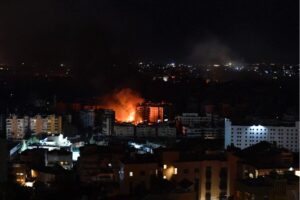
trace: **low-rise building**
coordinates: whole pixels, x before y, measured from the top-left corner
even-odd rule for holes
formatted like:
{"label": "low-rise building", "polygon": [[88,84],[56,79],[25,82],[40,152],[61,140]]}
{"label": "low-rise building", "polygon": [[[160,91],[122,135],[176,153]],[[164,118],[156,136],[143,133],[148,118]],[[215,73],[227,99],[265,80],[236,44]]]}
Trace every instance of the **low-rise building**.
{"label": "low-rise building", "polygon": [[73,167],[72,152],[64,150],[51,150],[53,151],[48,151],[46,157],[45,162],[45,166],[54,167],[52,166],[58,165],[62,166],[65,169],[72,169]]}
{"label": "low-rise building", "polygon": [[145,192],[151,189],[151,179],[157,176],[159,170],[159,166],[157,162],[151,159],[147,158],[142,158],[144,159],[138,159],[130,160],[130,159],[122,161],[120,168],[119,176],[120,184],[120,190],[121,194],[136,194],[140,192]]}
{"label": "low-rise building", "polygon": [[96,182],[114,182],[117,180],[120,163],[119,162],[123,154],[124,150],[119,146],[115,148],[111,147],[107,147],[94,145],[89,145],[84,147],[80,148],[80,156],[78,159],[78,163],[77,172],[79,176],[80,181],[85,184]]}
{"label": "low-rise building", "polygon": [[138,124],[136,127],[136,137],[156,137],[156,126],[154,125],[142,124]]}
{"label": "low-rise building", "polygon": [[176,127],[166,123],[161,123],[157,125],[157,136],[160,137],[176,137],[177,132]]}
{"label": "low-rise building", "polygon": [[130,123],[117,123],[119,124],[115,124],[114,129],[114,135],[120,137],[134,137],[135,129],[135,128],[134,124]]}
{"label": "low-rise building", "polygon": [[236,200],[246,200],[250,199],[265,200],[265,199],[272,200],[299,200],[299,177],[292,174],[288,174],[280,175],[274,174],[263,177],[245,179],[238,182],[237,187]]}

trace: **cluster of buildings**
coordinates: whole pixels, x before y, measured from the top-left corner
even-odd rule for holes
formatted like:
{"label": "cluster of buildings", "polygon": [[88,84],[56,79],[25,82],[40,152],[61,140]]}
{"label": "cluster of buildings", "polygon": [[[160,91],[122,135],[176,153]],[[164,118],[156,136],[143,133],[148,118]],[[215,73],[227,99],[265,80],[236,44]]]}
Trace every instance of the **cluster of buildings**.
{"label": "cluster of buildings", "polygon": [[[141,105],[137,108],[144,120],[138,124],[115,121],[115,113],[113,110],[103,109],[92,110],[94,109],[81,110],[79,113],[78,121],[72,122],[80,124],[82,130],[88,130],[97,135],[119,137],[124,138],[128,137],[147,138],[155,137],[192,138],[196,137],[206,139],[224,139],[224,147],[227,148],[230,144],[242,149],[253,145],[262,141],[267,141],[295,152],[299,152],[299,121],[293,122],[289,121],[287,122],[275,120],[265,122],[259,119],[260,123],[250,122],[241,122],[220,117],[217,115],[207,113],[205,116],[201,116],[197,113],[186,113],[176,116],[174,120],[169,120],[165,114],[165,108],[148,103]],[[63,133],[67,130],[62,126],[77,117],[69,116],[69,118],[58,115],[42,115],[38,114],[33,116],[23,115],[11,114],[5,118],[1,114],[1,130],[4,130],[7,140],[19,141],[28,136],[44,134],[49,135]],[[69,120],[64,120],[66,118]]]}
{"label": "cluster of buildings", "polygon": [[[184,152],[176,148],[170,148],[156,149],[153,155],[140,155],[120,156],[120,148],[103,149],[95,147],[85,147],[81,150],[89,152],[79,159],[79,165],[86,166],[79,169],[82,179],[88,184],[96,181],[115,182],[119,183],[118,194],[126,195],[147,194],[153,199],[204,199],[246,199],[245,196],[257,199],[262,199],[266,196],[278,196],[284,199],[295,199],[299,197],[298,186],[299,188],[299,177],[294,176],[299,173],[298,161],[294,154],[288,150],[267,142],[262,142],[242,150],[234,148],[230,148],[225,151],[221,150],[206,149],[203,153],[195,153],[197,147],[193,146],[185,147],[186,151]],[[94,159],[99,161],[99,157],[101,161],[98,165],[107,169],[106,174],[104,169],[99,172],[91,173],[88,179],[85,172],[90,172],[93,166],[87,167],[87,163],[94,163],[89,159]],[[260,181],[265,183],[263,193],[259,186],[253,183]],[[103,178],[93,179],[91,174],[98,175]],[[95,153],[90,153],[92,148]],[[160,192],[157,192],[158,187]]]}
{"label": "cluster of buildings", "polygon": [[274,199],[295,200],[299,198],[299,179],[300,173],[297,155],[286,149],[267,142],[261,142],[243,150],[233,147],[224,150],[212,147],[202,147],[190,144],[181,145],[171,148],[156,148],[152,154],[138,154],[131,150],[125,145],[115,143],[107,146],[87,145],[80,148],[80,156],[76,164],[76,168],[72,169],[74,164],[71,153],[63,149],[50,151],[43,149],[33,149],[22,152],[18,161],[13,164],[10,171],[15,177],[18,183],[28,187],[32,187],[37,180],[50,188],[65,178],[79,183],[84,187],[98,187],[99,195],[103,195],[100,191],[106,191],[109,197],[117,197],[128,198],[135,197],[141,199],[196,199],[200,200],[217,199],[235,199],[239,200],[250,199]]}
{"label": "cluster of buildings", "polygon": [[[196,113],[184,113],[169,121],[164,116],[158,124],[148,121],[138,124],[116,122],[114,111],[102,109],[93,110],[89,109],[80,111],[77,116],[80,124],[85,128],[101,134],[97,135],[100,142],[89,142],[81,136],[68,138],[64,136],[63,122],[73,119],[64,116],[48,115],[23,116],[11,115],[4,119],[7,139],[0,139],[0,169],[2,173],[0,181],[5,181],[10,173],[18,184],[27,187],[34,187],[36,183],[42,183],[48,188],[57,187],[57,184],[66,180],[77,184],[81,187],[96,187],[100,197],[104,193],[110,197],[149,199],[196,199],[200,200],[227,199],[241,200],[248,199],[274,199],[293,200],[299,198],[299,178],[300,174],[298,154],[299,122],[292,123],[265,122],[260,120],[261,124],[240,122],[210,114],[202,116]],[[19,141],[25,138],[26,134],[41,136],[34,139]],[[9,141],[18,142],[20,145],[10,147]],[[154,112],[159,119],[159,112]],[[143,147],[142,142],[147,142]],[[167,138],[177,138],[172,140]]]}
{"label": "cluster of buildings", "polygon": [[114,128],[114,132],[115,136],[120,137],[174,137],[174,139],[177,135],[177,130],[174,123],[170,123],[164,122],[166,123],[150,124],[144,124],[146,123],[136,125],[129,123],[123,123],[115,124]]}
{"label": "cluster of buildings", "polygon": [[50,134],[54,134],[61,133],[62,131],[62,120],[61,116],[52,115],[48,115],[42,116],[43,115],[27,116],[22,116],[14,114],[7,116],[5,123],[6,127],[6,135],[7,139],[12,140],[22,140],[25,136],[26,134],[31,135],[36,135],[44,133]]}
{"label": "cluster of buildings", "polygon": [[207,113],[206,116],[201,116],[200,117],[198,113],[184,113],[181,115],[176,117],[176,121],[180,130],[180,131],[183,136],[192,137],[201,137],[206,139],[210,139],[223,138],[224,136],[224,118],[222,118],[217,115]]}
{"label": "cluster of buildings", "polygon": [[103,135],[109,136],[113,135],[115,119],[115,113],[113,110],[103,109],[84,109],[86,110],[81,110],[79,113],[80,119],[80,123],[85,130],[86,128],[96,130],[102,134]]}

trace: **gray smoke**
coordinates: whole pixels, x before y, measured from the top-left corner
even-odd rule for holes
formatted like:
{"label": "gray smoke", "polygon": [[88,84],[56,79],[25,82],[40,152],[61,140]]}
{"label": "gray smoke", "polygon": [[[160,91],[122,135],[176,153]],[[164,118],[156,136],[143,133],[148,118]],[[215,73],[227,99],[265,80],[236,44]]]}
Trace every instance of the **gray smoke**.
{"label": "gray smoke", "polygon": [[189,57],[189,61],[196,64],[223,64],[234,61],[238,61],[237,56],[229,47],[215,38],[210,38],[203,40],[195,44]]}

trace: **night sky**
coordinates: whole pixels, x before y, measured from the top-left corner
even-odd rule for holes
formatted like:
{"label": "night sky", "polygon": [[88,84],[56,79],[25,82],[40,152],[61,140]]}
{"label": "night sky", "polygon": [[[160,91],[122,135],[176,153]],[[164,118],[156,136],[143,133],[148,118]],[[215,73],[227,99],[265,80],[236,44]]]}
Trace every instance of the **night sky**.
{"label": "night sky", "polygon": [[31,62],[52,63],[59,62],[87,64],[123,62],[132,61],[177,62],[200,63],[217,62],[227,60],[236,60],[246,62],[268,61],[292,63],[298,63],[299,27],[299,21],[298,0],[225,0],[208,0],[204,1],[182,0],[28,0],[24,1],[14,0],[1,0],[0,5],[0,61],[16,63],[21,62]]}

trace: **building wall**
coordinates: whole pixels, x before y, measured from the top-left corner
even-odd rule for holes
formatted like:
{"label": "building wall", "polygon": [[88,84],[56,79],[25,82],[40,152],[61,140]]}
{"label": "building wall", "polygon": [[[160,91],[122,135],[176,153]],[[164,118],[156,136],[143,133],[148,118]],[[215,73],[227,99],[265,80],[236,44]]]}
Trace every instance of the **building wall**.
{"label": "building wall", "polygon": [[156,128],[154,126],[144,125],[137,125],[136,128],[136,136],[139,137],[155,137],[156,135]]}
{"label": "building wall", "polygon": [[61,116],[51,115],[44,116],[38,115],[31,117],[26,116],[22,117],[18,117],[17,115],[10,115],[6,120],[6,129],[7,137],[8,139],[19,140],[23,139],[27,131],[33,132],[33,134],[37,134],[46,133],[50,134],[57,133],[61,133],[62,131],[62,120]]}
{"label": "building wall", "polygon": [[164,108],[162,105],[158,104],[151,104],[147,103],[142,105],[137,106],[137,113],[142,119],[142,121],[147,121],[145,122],[154,123],[163,122],[164,118]]}
{"label": "building wall", "polygon": [[0,137],[0,183],[5,182],[7,179],[8,157],[9,157],[7,142],[5,139],[1,139]]}
{"label": "building wall", "polygon": [[49,115],[47,117],[48,122],[47,125],[47,133],[51,133],[49,134],[56,133],[61,133],[62,129],[62,120],[61,116]]}
{"label": "building wall", "polygon": [[19,140],[23,139],[25,135],[28,130],[29,126],[29,117],[25,116],[22,118],[20,118],[16,115],[10,115],[6,120],[6,128],[7,138],[10,139]]}
{"label": "building wall", "polygon": [[171,127],[168,125],[158,125],[157,130],[157,136],[160,137],[176,137],[176,129],[175,127]]}
{"label": "building wall", "polygon": [[164,114],[164,110],[163,107],[157,106],[150,106],[149,109],[149,122],[152,123],[162,122],[164,120],[163,118]]}
{"label": "building wall", "polygon": [[95,114],[94,110],[90,110],[92,109],[88,110],[84,110],[80,111],[80,119],[82,124],[84,128],[94,127],[95,123]]}
{"label": "building wall", "polygon": [[[208,196],[210,196],[210,199],[220,199],[221,192],[224,197],[229,195],[229,179],[228,172],[227,161],[215,160],[206,160],[202,161],[180,162],[176,162],[172,165],[168,166],[164,171],[164,175],[166,179],[172,180],[177,182],[177,183],[184,179],[186,179],[195,184],[191,187],[193,187],[194,191],[198,197],[199,200],[204,200],[209,199]],[[222,189],[220,188],[221,180],[225,183],[226,188]],[[226,176],[220,177],[221,170],[224,170]]]}
{"label": "building wall", "polygon": [[135,129],[134,125],[130,124],[126,125],[121,124],[119,125],[115,125],[114,128],[114,135],[116,136],[133,137],[134,135],[134,129]]}
{"label": "building wall", "polygon": [[46,133],[47,133],[47,127],[48,121],[47,117],[42,117],[41,115],[37,115],[31,118],[30,119],[30,126],[31,132],[32,130],[35,134]]}
{"label": "building wall", "polygon": [[279,147],[283,147],[295,152],[299,152],[299,121],[295,122],[295,126],[286,127],[282,126],[272,126],[254,125],[250,126],[240,125],[232,125],[229,119],[225,119],[225,148],[231,144],[233,144],[237,147],[243,149],[250,146],[262,141],[275,142]]}
{"label": "building wall", "polygon": [[147,190],[150,189],[151,184],[151,177],[156,175],[159,168],[158,164],[156,163],[136,163],[132,164],[123,164],[120,171],[120,192],[123,194],[127,194],[136,193],[136,189],[138,185],[143,184]]}

